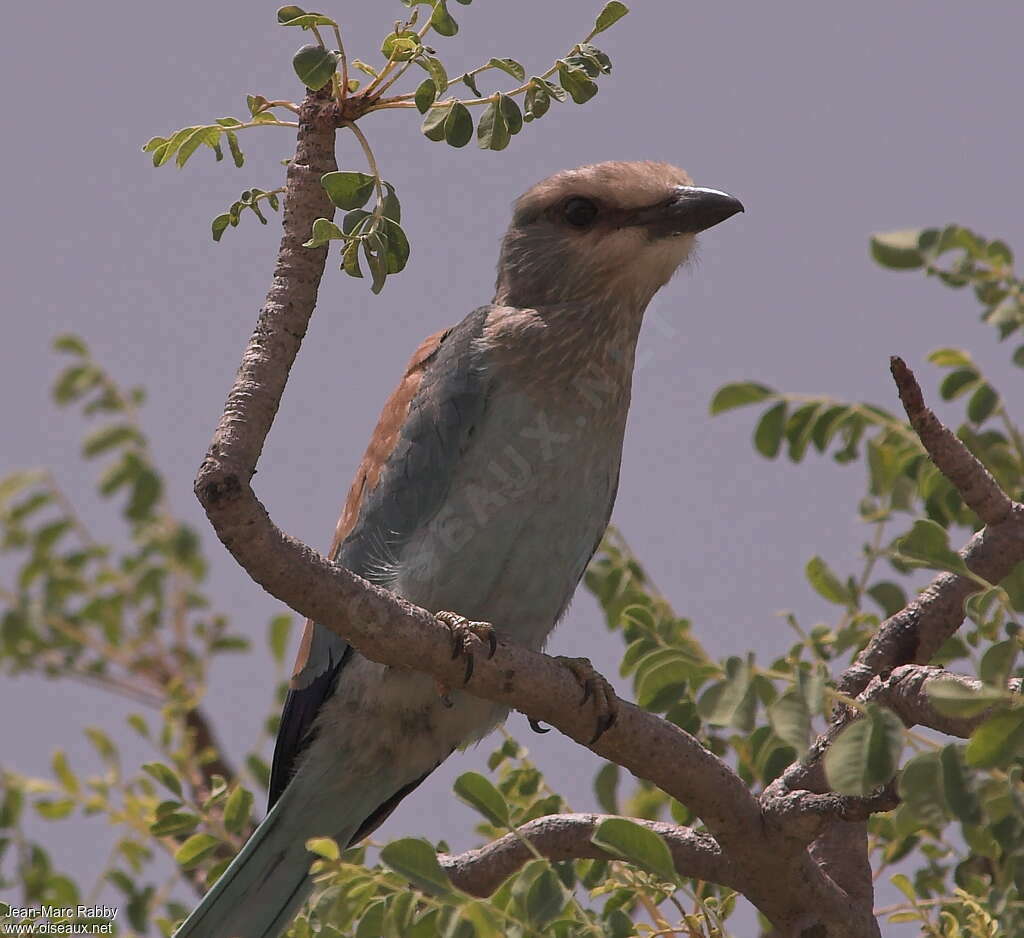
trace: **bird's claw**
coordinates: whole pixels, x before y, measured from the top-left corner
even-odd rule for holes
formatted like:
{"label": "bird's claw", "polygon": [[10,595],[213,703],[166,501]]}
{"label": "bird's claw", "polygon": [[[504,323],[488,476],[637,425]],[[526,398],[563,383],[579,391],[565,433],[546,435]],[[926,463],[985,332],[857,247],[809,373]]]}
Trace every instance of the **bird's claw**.
{"label": "bird's claw", "polygon": [[467,685],[474,671],[474,657],[470,649],[470,637],[474,636],[488,644],[488,658],[492,658],[497,649],[497,635],[494,626],[490,623],[482,621],[471,621],[455,612],[441,611],[434,616],[448,628],[451,634],[452,660],[464,654],[466,661],[466,666],[463,683]]}
{"label": "bird's claw", "polygon": [[610,683],[599,673],[594,668],[589,659],[559,656],[555,659],[573,673],[583,689],[582,697],[579,705],[582,707],[592,696],[597,714],[596,732],[587,745],[592,745],[609,729],[614,725],[618,715],[618,699]]}
{"label": "bird's claw", "polygon": [[542,734],[548,733],[552,727],[543,727],[540,722],[531,717],[528,717],[528,722],[530,727],[535,733]]}

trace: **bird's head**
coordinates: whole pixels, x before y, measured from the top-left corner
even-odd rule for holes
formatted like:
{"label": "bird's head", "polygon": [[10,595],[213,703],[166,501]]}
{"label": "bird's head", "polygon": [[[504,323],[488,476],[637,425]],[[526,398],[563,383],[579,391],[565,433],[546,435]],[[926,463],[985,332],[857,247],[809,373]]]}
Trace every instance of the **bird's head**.
{"label": "bird's head", "polygon": [[686,172],[667,163],[646,162],[606,162],[563,171],[533,186],[515,202],[513,221],[502,243],[495,302],[523,308],[585,302],[642,309],[692,252],[696,234],[744,210],[737,198],[714,189],[695,187]]}

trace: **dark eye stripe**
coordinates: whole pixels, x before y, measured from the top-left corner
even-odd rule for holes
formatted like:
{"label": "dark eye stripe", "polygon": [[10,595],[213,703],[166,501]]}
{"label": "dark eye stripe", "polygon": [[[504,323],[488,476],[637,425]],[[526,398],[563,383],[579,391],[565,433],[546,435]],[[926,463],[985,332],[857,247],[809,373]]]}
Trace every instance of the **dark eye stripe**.
{"label": "dark eye stripe", "polygon": [[598,215],[598,206],[589,199],[581,197],[572,197],[565,204],[563,211],[564,217],[569,224],[581,228],[590,225]]}

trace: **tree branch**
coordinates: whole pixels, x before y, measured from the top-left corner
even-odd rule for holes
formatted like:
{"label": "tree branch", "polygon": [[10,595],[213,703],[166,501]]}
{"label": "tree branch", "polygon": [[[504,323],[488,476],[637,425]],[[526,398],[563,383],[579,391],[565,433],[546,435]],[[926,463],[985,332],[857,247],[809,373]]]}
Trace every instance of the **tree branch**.
{"label": "tree branch", "polygon": [[[449,631],[433,615],[366,581],[278,530],[250,484],[314,306],[328,248],[302,248],[316,217],[332,217],[334,211],[319,182],[321,175],[335,169],[334,132],[344,117],[326,95],[310,94],[300,110],[297,153],[288,170],[282,241],[273,282],[194,488],[223,544],[256,582],[296,611],[336,631],[368,659],[395,667],[425,672],[451,687],[463,685],[464,662],[451,659]],[[871,910],[870,877],[867,892],[837,876],[830,878],[809,854],[802,840],[786,836],[766,818],[746,784],[720,759],[677,726],[623,701],[615,725],[588,748],[649,781],[685,804],[701,818],[731,866],[722,872],[786,935],[813,934],[822,938],[861,938],[880,934]],[[475,666],[467,691],[548,723],[584,746],[593,737],[595,713],[580,703],[577,679],[564,667],[546,655],[502,642],[491,659],[474,639]],[[825,802],[817,801],[806,814],[827,814]],[[495,864],[511,845],[488,854]],[[690,856],[691,861],[712,862],[708,854]]]}
{"label": "tree branch", "polygon": [[[969,691],[980,692],[984,686],[982,681],[935,667],[912,665],[906,665],[873,679],[859,699],[880,704],[895,712],[907,726],[922,725],[954,737],[966,738],[999,707],[994,706],[972,717],[956,717],[943,714],[934,707],[927,693],[927,686],[936,681],[956,683]],[[1019,695],[1022,691],[1022,679],[1016,678],[1008,682],[1008,692]]]}
{"label": "tree branch", "polygon": [[[969,569],[990,583],[999,583],[1024,559],[1024,506],[1014,502],[999,488],[998,483],[955,434],[948,430],[924,404],[923,396],[913,373],[900,358],[894,356],[890,364],[907,416],[936,466],[954,486],[969,507],[986,523],[986,527],[973,536],[961,553]],[[837,683],[839,692],[855,698],[875,676],[904,664],[926,664],[962,623],[964,601],[980,587],[971,578],[944,572],[902,610],[883,622],[874,636]]]}
{"label": "tree branch", "polygon": [[[608,815],[583,813],[554,815],[539,818],[520,827],[517,833],[510,833],[484,846],[455,855],[439,855],[439,862],[456,887],[475,896],[484,897],[491,894],[506,878],[535,857],[524,841],[528,841],[541,855],[552,861],[576,859],[610,859],[609,854],[591,841],[597,827]],[[669,846],[676,868],[681,875],[740,889],[742,880],[734,866],[711,836],[669,823],[637,820],[639,824],[661,835]]]}
{"label": "tree branch", "polygon": [[[969,722],[951,720],[934,711],[923,689],[938,669],[902,667],[908,665],[925,665],[963,622],[965,600],[980,588],[972,578],[944,572],[900,611],[886,620],[837,682],[839,693],[865,701],[872,700],[892,707],[904,720],[969,733]],[[960,552],[970,570],[989,582],[1001,582],[1024,557],[1024,506],[1012,501],[958,437],[946,428],[926,405],[916,377],[901,358],[891,358],[891,370],[907,416],[933,462],[986,525]],[[811,854],[822,869],[851,895],[865,901],[872,901],[872,876],[867,854],[866,825],[861,821],[834,819],[811,846]],[[822,758],[840,731],[860,716],[853,708],[837,707],[827,731],[818,737],[803,759],[786,770],[766,791],[769,800],[804,790],[821,794],[829,791]]]}

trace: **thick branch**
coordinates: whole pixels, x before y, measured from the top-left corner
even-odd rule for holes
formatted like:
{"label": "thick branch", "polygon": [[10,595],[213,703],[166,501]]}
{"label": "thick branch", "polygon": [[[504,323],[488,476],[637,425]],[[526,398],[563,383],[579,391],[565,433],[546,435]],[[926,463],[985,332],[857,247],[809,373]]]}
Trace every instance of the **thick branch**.
{"label": "thick branch", "polygon": [[[927,692],[928,685],[936,681],[953,682],[972,692],[980,692],[985,685],[979,680],[950,672],[938,667],[909,665],[900,667],[888,674],[874,678],[860,697],[862,701],[879,703],[896,713],[907,726],[922,725],[954,737],[966,738],[993,713],[994,707],[972,717],[956,717],[943,714],[934,707]],[[1018,678],[1010,681],[1007,689],[1014,694],[1021,694],[1022,680]]]}
{"label": "thick branch", "polygon": [[[891,368],[909,420],[938,469],[947,477],[970,508],[987,524],[985,528],[973,536],[961,553],[969,569],[990,583],[999,583],[1024,559],[1024,506],[1013,502],[958,437],[946,428],[924,404],[923,395],[912,372],[901,359],[893,357]],[[929,586],[902,610],[886,620],[837,684],[841,694],[856,697],[875,676],[904,664],[926,664],[962,623],[965,600],[980,587],[968,577],[945,573],[936,577]]]}
{"label": "thick branch", "polygon": [[[450,656],[450,633],[431,614],[366,581],[284,534],[275,526],[249,484],[313,309],[327,248],[308,249],[301,246],[316,217],[330,217],[332,210],[318,179],[333,168],[334,115],[324,101],[310,97],[302,107],[297,155],[289,167],[282,242],[274,281],[225,406],[225,412],[196,481],[196,492],[224,545],[259,584],[301,614],[339,632],[366,657],[388,665],[427,672],[451,686],[461,686],[465,665]],[[592,749],[650,781],[696,810],[713,831],[748,831],[760,818],[756,801],[742,781],[717,757],[679,728],[627,703],[620,704],[617,723]],[[474,673],[468,689],[476,695],[515,708],[556,727],[584,745],[594,734],[594,712],[580,705],[577,679],[548,656],[503,643],[491,660],[477,644]]]}
{"label": "thick branch", "polygon": [[[456,888],[480,897],[488,896],[510,875],[535,857],[523,840],[527,840],[539,854],[553,861],[576,859],[608,859],[609,855],[590,841],[598,824],[608,816],[598,814],[567,814],[541,817],[520,827],[518,834],[509,834],[482,847],[454,855],[441,855],[438,859]],[[740,889],[742,880],[734,866],[711,836],[669,823],[640,820],[636,822],[661,835],[669,846],[676,868],[681,875]]]}
{"label": "thick branch", "polygon": [[[274,279],[209,450],[196,479],[195,490],[223,544],[256,582],[302,615],[338,632],[367,658],[394,667],[426,672],[451,687],[462,685],[465,662],[451,659],[449,631],[431,614],[339,567],[277,529],[249,485],[313,309],[326,259],[326,248],[302,248],[316,217],[331,217],[333,211],[319,183],[320,175],[334,169],[333,140],[340,114],[328,100],[311,94],[301,108],[296,157],[289,166],[282,241]],[[467,691],[547,723],[686,804],[701,818],[735,868],[735,883],[773,921],[780,933],[795,935],[815,926],[822,938],[855,938],[878,934],[869,903],[853,900],[818,868],[803,847],[764,824],[759,805],[746,785],[725,763],[677,726],[621,701],[616,724],[590,746],[595,727],[593,705],[581,706],[578,680],[549,656],[503,643],[489,659],[481,643],[473,641],[476,664]]]}
{"label": "thick branch", "polygon": [[[903,609],[885,621],[838,681],[838,690],[846,696],[886,703],[907,720],[954,729],[954,724],[935,712],[924,693],[924,684],[934,676],[919,669],[905,670],[903,665],[925,665],[963,622],[965,600],[979,588],[975,581],[967,577],[946,573],[937,576],[929,586]],[[1011,501],[987,470],[926,406],[915,376],[902,360],[894,357],[890,367],[907,416],[932,460],[986,525],[960,552],[970,570],[993,584],[1005,578],[1024,557],[1024,507]],[[872,878],[867,855],[866,828],[864,822],[835,819],[827,823],[820,837],[812,844],[811,853],[818,865],[856,900],[871,902]],[[765,793],[766,802],[781,801],[802,790],[818,793],[829,792],[821,759],[840,731],[859,716],[856,710],[839,707],[826,733],[820,735],[802,761],[790,767]]]}
{"label": "thick branch", "polygon": [[902,403],[912,426],[934,463],[954,486],[966,503],[986,525],[998,525],[1010,515],[1013,503],[984,465],[970,452],[959,438],[941,423],[933,412],[926,407],[921,389],[913,373],[901,358],[895,356],[890,359],[891,370]]}

